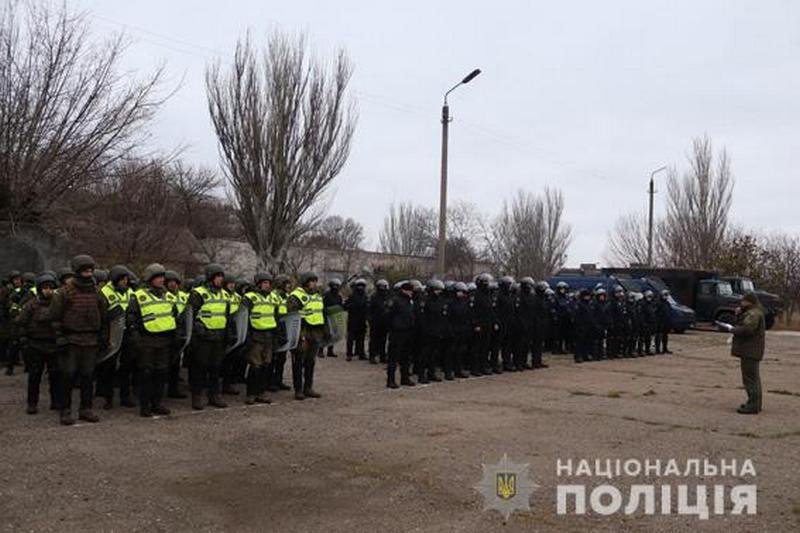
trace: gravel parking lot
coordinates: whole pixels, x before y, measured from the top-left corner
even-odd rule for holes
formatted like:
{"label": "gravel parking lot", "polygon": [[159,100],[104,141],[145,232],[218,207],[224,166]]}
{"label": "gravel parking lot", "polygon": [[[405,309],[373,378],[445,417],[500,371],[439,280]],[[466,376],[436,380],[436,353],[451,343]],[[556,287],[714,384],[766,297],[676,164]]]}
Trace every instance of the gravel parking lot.
{"label": "gravel parking lot", "polygon": [[[341,358],[318,360],[317,382],[322,399],[297,402],[286,392],[275,394],[272,406],[243,406],[241,397],[230,398],[230,409],[192,412],[187,402],[169,401],[174,415],[157,419],[139,419],[136,410],[101,411],[102,423],[61,428],[53,411],[30,417],[24,413],[24,376],[0,377],[0,523],[5,531],[443,531],[723,531],[797,531],[800,527],[800,414],[800,335],[780,332],[768,334],[766,359],[762,367],[765,412],[758,416],[738,416],[734,410],[744,400],[737,360],[730,357],[725,334],[694,332],[673,337],[671,355],[574,365],[568,356],[549,356],[550,368],[389,391],[381,367]],[[556,459],[632,458],[671,459],[707,458],[718,461],[722,458],[751,459],[757,471],[758,509],[757,516],[713,516],[704,521],[692,516],[631,514],[564,516],[556,514]],[[505,452],[512,461],[530,463],[529,473],[537,485],[528,512],[515,512],[506,526],[496,511],[483,511],[483,497],[473,488],[481,479],[482,463],[496,463]],[[728,477],[715,480],[690,479],[687,483],[724,483],[728,486],[753,480]],[[620,488],[652,481],[643,476],[612,479]]]}

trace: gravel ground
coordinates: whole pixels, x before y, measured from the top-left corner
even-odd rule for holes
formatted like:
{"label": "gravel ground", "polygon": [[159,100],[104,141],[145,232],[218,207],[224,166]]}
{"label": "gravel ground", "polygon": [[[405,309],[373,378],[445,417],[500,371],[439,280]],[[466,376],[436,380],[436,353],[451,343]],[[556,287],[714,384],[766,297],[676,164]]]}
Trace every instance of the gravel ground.
{"label": "gravel ground", "polygon": [[[734,410],[743,400],[737,361],[729,356],[724,334],[694,332],[673,337],[672,355],[574,365],[566,356],[549,356],[550,369],[388,391],[380,367],[341,358],[318,360],[317,383],[323,399],[295,402],[287,392],[276,394],[272,405],[245,407],[239,398],[228,397],[231,408],[193,413],[186,402],[171,401],[172,416],[149,420],[139,418],[134,410],[101,411],[102,423],[62,428],[51,411],[32,416],[24,415],[24,376],[0,377],[0,531],[343,531],[798,531],[800,527],[800,414],[800,336],[789,333],[769,333],[767,358],[762,367],[765,411],[759,416],[740,416]],[[758,516],[713,516],[704,522],[693,516],[631,514],[564,516],[556,515],[557,459],[688,459],[751,458],[757,470]],[[483,511],[483,497],[473,488],[481,479],[483,463],[496,463],[505,452],[512,461],[530,463],[530,475],[539,486],[532,495],[530,511],[514,513],[506,526],[496,511]],[[679,478],[674,484],[749,483],[751,478],[726,477],[713,479]],[[654,481],[643,476],[610,480],[620,488]],[[589,487],[605,482],[591,477]]]}

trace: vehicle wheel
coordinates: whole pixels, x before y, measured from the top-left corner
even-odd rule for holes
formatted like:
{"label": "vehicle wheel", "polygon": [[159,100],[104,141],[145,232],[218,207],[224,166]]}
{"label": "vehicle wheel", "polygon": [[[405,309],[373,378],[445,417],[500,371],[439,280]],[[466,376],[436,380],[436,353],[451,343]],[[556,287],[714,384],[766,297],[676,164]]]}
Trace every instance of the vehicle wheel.
{"label": "vehicle wheel", "polygon": [[735,314],[731,312],[722,312],[717,316],[716,320],[722,322],[729,324],[734,325],[736,321]]}

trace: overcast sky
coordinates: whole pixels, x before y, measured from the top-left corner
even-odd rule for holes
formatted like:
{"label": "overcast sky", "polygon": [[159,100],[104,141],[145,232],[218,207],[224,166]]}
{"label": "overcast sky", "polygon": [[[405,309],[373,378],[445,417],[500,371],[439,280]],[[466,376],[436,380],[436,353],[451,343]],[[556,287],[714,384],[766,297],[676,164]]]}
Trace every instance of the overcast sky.
{"label": "overcast sky", "polygon": [[[261,39],[274,29],[306,32],[319,56],[331,57],[337,47],[345,47],[356,67],[352,84],[360,117],[350,159],[331,192],[329,213],[354,217],[367,227],[368,247],[375,247],[385,211],[393,200],[438,206],[440,118],[442,93],[475,67],[483,69],[481,77],[451,95],[450,199],[474,202],[485,214],[497,213],[504,200],[520,189],[538,193],[546,186],[561,188],[566,198],[566,217],[575,233],[568,264],[603,261],[608,231],[620,213],[636,210],[646,213],[648,172],[664,164],[684,168],[692,137],[707,134],[730,154],[736,183],[732,215],[736,222],[764,231],[800,231],[798,164],[792,159],[800,150],[800,3],[789,1],[632,1],[620,2],[438,1],[373,2],[359,1],[156,1],[81,1],[76,5],[89,10],[97,35],[125,29],[134,40],[123,65],[132,71],[148,70],[165,61],[171,84],[183,79],[181,90],[166,104],[153,129],[155,146],[168,149],[187,144],[186,159],[219,168],[217,150],[206,108],[203,77],[206,64],[218,57],[228,62],[237,38],[249,29]],[[664,193],[656,197],[656,213],[663,210]]]}

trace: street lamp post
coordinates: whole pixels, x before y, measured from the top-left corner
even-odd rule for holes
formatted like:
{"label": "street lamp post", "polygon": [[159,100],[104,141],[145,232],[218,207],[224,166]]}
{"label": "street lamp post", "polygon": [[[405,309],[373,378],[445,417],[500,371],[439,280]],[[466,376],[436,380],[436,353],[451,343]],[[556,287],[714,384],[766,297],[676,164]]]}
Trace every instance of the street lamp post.
{"label": "street lamp post", "polygon": [[448,130],[451,119],[449,113],[449,107],[447,101],[448,95],[461,85],[468,83],[481,73],[481,69],[475,69],[458,83],[445,93],[441,119],[442,125],[441,154],[440,208],[439,213],[438,260],[437,270],[443,278],[445,274],[446,226],[447,192],[448,150]]}
{"label": "street lamp post", "polygon": [[654,206],[654,196],[655,192],[654,187],[654,176],[659,172],[666,170],[667,166],[663,166],[651,172],[649,186],[649,208],[648,231],[648,245],[647,266],[652,268],[653,262],[652,258],[653,254],[653,228]]}

